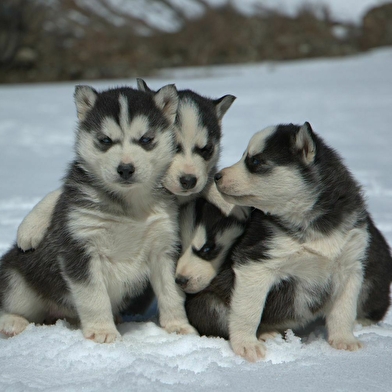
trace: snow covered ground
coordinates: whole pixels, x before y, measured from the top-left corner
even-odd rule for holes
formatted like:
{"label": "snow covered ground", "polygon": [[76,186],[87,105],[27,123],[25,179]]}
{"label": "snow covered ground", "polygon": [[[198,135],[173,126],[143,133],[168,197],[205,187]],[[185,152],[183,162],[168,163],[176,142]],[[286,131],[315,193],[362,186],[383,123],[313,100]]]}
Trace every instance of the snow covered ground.
{"label": "snow covered ground", "polygon": [[[118,326],[123,339],[111,345],[100,345],[83,339],[81,332],[62,321],[53,326],[31,326],[21,335],[8,339],[0,336],[0,391],[126,391],[228,391],[349,391],[392,391],[392,311],[382,323],[376,326],[356,328],[356,333],[365,343],[365,349],[354,353],[336,351],[326,343],[324,327],[317,326],[299,334],[288,331],[286,339],[278,338],[267,343],[268,353],[265,361],[249,364],[234,355],[226,341],[214,338],[170,335],[151,322],[140,323],[128,322]],[[146,80],[153,88],[174,81],[179,88],[190,88],[215,98],[230,92],[238,97],[224,119],[224,148],[220,166],[229,165],[239,159],[251,135],[267,125],[290,122],[299,123],[307,122],[343,155],[347,164],[362,184],[368,197],[369,208],[388,241],[392,245],[392,131],[392,48],[348,58],[188,69],[163,72],[160,78]],[[74,87],[72,83],[0,86],[0,253],[4,252],[14,241],[18,225],[23,217],[42,196],[59,185],[67,163],[72,158],[73,132],[76,120],[72,95]],[[136,83],[132,80],[92,83],[95,88]]]}

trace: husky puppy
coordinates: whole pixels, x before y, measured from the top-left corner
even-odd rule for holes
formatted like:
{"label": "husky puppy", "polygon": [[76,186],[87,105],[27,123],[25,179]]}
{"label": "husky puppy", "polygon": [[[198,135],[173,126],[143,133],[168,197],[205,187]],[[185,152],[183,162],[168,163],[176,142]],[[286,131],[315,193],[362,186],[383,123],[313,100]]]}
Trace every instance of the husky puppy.
{"label": "husky puppy", "polygon": [[[175,123],[176,147],[175,155],[164,179],[163,185],[177,197],[177,201],[181,204],[185,204],[203,194],[228,214],[233,206],[225,201],[216,189],[213,179],[220,154],[221,122],[224,115],[236,98],[232,95],[225,95],[218,99],[210,99],[202,96],[190,90],[180,90],[179,95],[179,101]],[[36,249],[41,242],[49,226],[55,205],[63,189],[59,189],[50,193],[41,201],[32,210],[24,219],[18,229],[17,244],[23,250]],[[154,297],[151,286],[147,286],[144,292],[132,300],[129,309],[129,313],[144,313],[150,305]],[[138,89],[153,95],[157,92],[151,90],[143,79],[137,79]]]}
{"label": "husky puppy", "polygon": [[[217,207],[203,198],[199,198],[193,203],[188,203],[180,214],[184,219],[180,220],[181,239],[183,246],[183,252],[177,263],[175,282],[187,293],[186,308],[188,319],[201,335],[212,336],[219,336],[228,339],[227,323],[233,278],[230,260],[230,253],[233,246],[243,233],[246,225],[246,218],[249,214],[249,208],[234,207],[228,217]],[[221,291],[219,282],[224,283]]]}
{"label": "husky puppy", "polygon": [[[337,349],[356,350],[363,345],[353,336],[353,326],[356,318],[370,322],[377,322],[383,318],[390,304],[389,294],[392,277],[392,260],[389,246],[374,224],[366,208],[360,187],[336,153],[306,123],[302,126],[282,125],[267,128],[253,136],[241,160],[236,164],[217,173],[215,179],[219,190],[228,202],[255,207],[252,211],[243,235],[237,240],[218,269],[219,273],[204,290],[194,295],[188,295],[186,307],[189,320],[202,334],[228,337],[235,352],[252,362],[265,356],[265,347],[261,341],[266,333],[304,326],[319,317],[325,317],[329,343]],[[214,236],[205,220],[205,243],[210,245]],[[196,288],[191,284],[191,294],[205,285],[201,284]],[[205,245],[202,239],[195,249],[202,249]],[[200,270],[193,271],[189,275],[200,276]],[[206,282],[210,282],[211,274],[205,274]]]}
{"label": "husky puppy", "polygon": [[34,251],[24,253],[16,245],[2,257],[0,268],[0,331],[7,335],[14,335],[23,331],[30,322],[41,322],[52,315],[79,318],[84,336],[97,342],[112,342],[118,335],[113,318],[127,303],[127,299],[139,295],[149,280],[156,294],[160,310],[160,325],[169,332],[196,333],[189,324],[184,310],[184,295],[175,283],[174,274],[178,240],[178,208],[174,197],[160,184],[174,157],[175,149],[173,127],[178,105],[178,95],[174,86],[169,84],[153,95],[129,88],[120,88],[99,92],[88,86],[77,86],[75,92],[75,101],[79,120],[75,148],[75,159],[71,164],[65,177],[61,193],[56,203],[50,225],[39,247]]}
{"label": "husky puppy", "polygon": [[177,263],[176,272],[176,282],[187,294],[196,293],[207,287],[213,278],[217,275],[225,261],[227,254],[232,247],[236,239],[240,237],[244,230],[247,218],[249,214],[249,208],[243,207],[233,206],[231,213],[227,216],[220,208],[205,199],[200,197],[193,203],[189,203],[181,209],[180,214],[181,218],[180,223],[181,243],[183,247],[183,251]]}
{"label": "husky puppy", "polygon": [[[222,118],[236,98],[232,95],[226,95],[214,100],[202,96],[191,90],[178,90],[179,102],[176,120],[176,155],[165,177],[163,184],[170,192],[176,195],[180,204],[185,204],[199,196],[203,195],[221,208],[225,213],[229,213],[233,206],[224,201],[214,185],[214,176],[220,155],[221,125]],[[143,79],[137,78],[138,88],[143,91],[154,93],[147,85]]]}

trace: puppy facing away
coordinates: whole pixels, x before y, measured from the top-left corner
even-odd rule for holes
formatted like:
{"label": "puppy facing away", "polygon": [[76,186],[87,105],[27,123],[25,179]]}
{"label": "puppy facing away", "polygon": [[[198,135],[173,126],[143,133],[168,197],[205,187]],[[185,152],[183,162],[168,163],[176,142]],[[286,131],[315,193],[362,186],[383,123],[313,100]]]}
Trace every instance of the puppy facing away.
{"label": "puppy facing away", "polygon": [[98,342],[112,342],[118,335],[113,318],[127,304],[127,300],[140,294],[149,281],[156,294],[160,311],[160,325],[169,332],[190,333],[197,332],[188,323],[184,307],[184,294],[175,283],[174,272],[178,249],[178,208],[174,197],[160,184],[175,155],[175,137],[173,130],[178,104],[178,96],[174,85],[164,87],[153,95],[129,88],[119,88],[98,92],[87,86],[78,86],[75,91],[75,101],[79,120],[75,146],[75,159],[70,165],[54,209],[49,229],[35,251],[23,253],[15,244],[1,259],[0,272],[0,331],[7,335],[14,335],[23,331],[30,321],[40,323],[54,315],[79,319],[84,337]]}
{"label": "puppy facing away", "polygon": [[[392,277],[392,260],[388,244],[375,226],[366,208],[360,187],[336,153],[306,123],[302,126],[282,125],[268,128],[254,135],[240,161],[218,173],[215,178],[219,190],[227,201],[243,206],[254,207],[242,235],[236,240],[217,270],[217,276],[211,280],[212,274],[205,274],[207,286],[199,285],[200,292],[188,296],[186,307],[189,320],[202,334],[228,337],[235,352],[252,362],[265,356],[265,347],[261,340],[266,334],[291,328],[299,328],[320,317],[325,318],[329,343],[337,349],[358,350],[362,344],[352,335],[355,318],[367,322],[377,322],[383,318],[390,304],[389,294]],[[211,243],[213,225],[204,220],[205,243]],[[188,280],[200,275],[200,270],[188,268]],[[203,249],[204,245],[202,239],[196,249]],[[190,257],[181,263],[192,265]],[[189,293],[197,291],[193,287]]]}

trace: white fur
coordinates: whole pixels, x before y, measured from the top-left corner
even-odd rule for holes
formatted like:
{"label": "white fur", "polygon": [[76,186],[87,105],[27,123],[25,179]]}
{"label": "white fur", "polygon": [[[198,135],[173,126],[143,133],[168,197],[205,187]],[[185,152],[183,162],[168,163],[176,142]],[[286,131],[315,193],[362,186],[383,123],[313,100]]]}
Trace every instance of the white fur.
{"label": "white fur", "polygon": [[[235,352],[249,360],[254,361],[263,357],[265,353],[256,338],[256,332],[261,318],[266,297],[273,285],[279,281],[291,278],[295,278],[298,283],[295,296],[295,308],[297,314],[301,314],[305,323],[313,320],[316,316],[308,310],[313,301],[311,294],[312,288],[323,287],[332,281],[333,287],[333,294],[329,305],[320,310],[318,314],[326,317],[330,345],[338,348],[352,350],[360,348],[361,344],[353,337],[353,323],[356,317],[357,299],[362,281],[362,268],[361,261],[364,256],[364,250],[368,239],[366,229],[353,229],[346,233],[338,230],[330,236],[318,241],[306,243],[300,243],[282,233],[275,236],[271,245],[270,259],[257,262],[247,262],[234,268],[236,279],[229,325],[231,343]],[[334,244],[329,239],[334,237],[343,237]]]}
{"label": "white fur", "polygon": [[232,166],[224,169],[220,172],[223,177],[217,184],[218,188],[226,201],[243,206],[252,206],[269,213],[287,217],[293,223],[299,223],[303,221],[305,213],[313,207],[315,200],[315,194],[308,189],[307,186],[299,175],[294,167],[276,167],[271,174],[256,181],[253,176],[247,169],[245,165],[245,155],[239,162]]}
{"label": "white fur", "polygon": [[51,192],[44,197],[32,210],[24,219],[18,228],[17,237],[17,241],[18,247],[25,251],[36,248],[43,238],[46,233],[49,226],[54,208],[62,192],[61,188]]}

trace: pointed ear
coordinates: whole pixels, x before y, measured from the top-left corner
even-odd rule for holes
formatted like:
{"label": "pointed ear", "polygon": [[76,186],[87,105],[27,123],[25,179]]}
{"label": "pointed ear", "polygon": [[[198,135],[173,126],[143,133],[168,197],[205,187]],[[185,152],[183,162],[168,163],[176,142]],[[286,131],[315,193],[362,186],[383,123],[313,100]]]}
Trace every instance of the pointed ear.
{"label": "pointed ear", "polygon": [[77,115],[79,120],[82,121],[86,118],[87,114],[93,107],[96,101],[98,94],[96,90],[89,86],[83,85],[77,85],[75,88],[74,97],[77,110]]}
{"label": "pointed ear", "polygon": [[170,84],[172,85],[167,85],[163,87],[154,95],[154,99],[155,103],[159,109],[161,109],[163,113],[168,120],[171,125],[174,123],[176,117],[178,106],[179,99],[178,98],[178,93],[176,88],[174,84]]}
{"label": "pointed ear", "polygon": [[295,149],[301,154],[303,161],[307,164],[311,164],[314,160],[316,153],[316,146],[313,137],[313,131],[310,124],[306,121],[300,128],[295,137]]}
{"label": "pointed ear", "polygon": [[226,95],[222,97],[213,101],[214,104],[216,109],[216,113],[219,120],[221,120],[236,98],[235,96],[231,95]]}
{"label": "pointed ear", "polygon": [[138,90],[146,92],[152,92],[152,91],[148,86],[146,82],[142,79],[141,78],[136,78]]}

